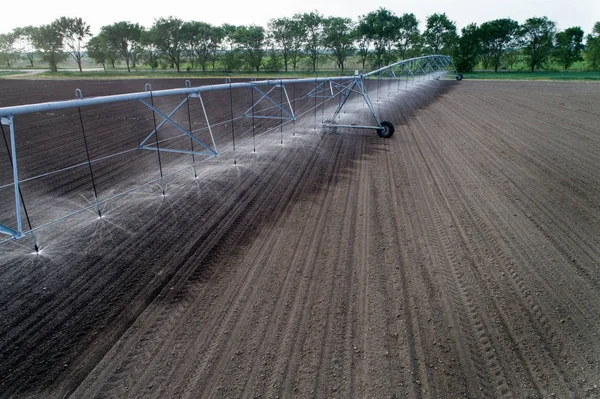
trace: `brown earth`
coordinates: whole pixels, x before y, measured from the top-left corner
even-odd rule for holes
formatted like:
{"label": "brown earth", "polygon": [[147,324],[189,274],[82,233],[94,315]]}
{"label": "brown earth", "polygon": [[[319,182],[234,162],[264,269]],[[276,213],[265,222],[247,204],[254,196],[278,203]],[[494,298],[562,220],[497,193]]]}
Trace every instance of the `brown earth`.
{"label": "brown earth", "polygon": [[[392,139],[380,139],[372,131],[316,130],[314,121],[331,112],[331,106],[312,115],[313,99],[295,101],[298,109],[309,113],[294,124],[257,136],[255,154],[248,120],[236,121],[236,167],[233,162],[230,124],[216,128],[217,146],[227,150],[221,158],[198,163],[196,180],[190,169],[166,178],[166,197],[157,182],[104,205],[101,219],[91,210],[35,231],[42,254],[34,256],[30,238],[7,242],[0,247],[0,397],[271,397],[375,397],[491,398],[600,397],[600,85],[587,83],[432,81],[413,87],[370,87],[379,115],[397,125]],[[53,115],[36,115],[17,123],[17,143],[22,180],[85,160],[78,114],[71,110]],[[89,170],[83,167],[23,184],[23,194],[34,227],[93,202]],[[131,103],[82,111],[93,159],[135,145],[135,115]],[[143,82],[55,82],[2,80],[0,105],[72,98],[76,87],[91,95],[143,90]],[[94,164],[99,195],[103,198],[158,175],[157,152],[136,152]],[[211,123],[230,118],[229,92],[207,95]],[[14,192],[6,187],[0,190],[2,222],[12,225]],[[343,118],[356,123],[372,123],[362,103],[353,100]],[[165,173],[190,163],[189,156],[162,154]],[[10,184],[10,166],[5,148],[0,157],[0,185]],[[245,93],[233,94],[236,116],[244,107]],[[182,87],[181,81],[154,81],[153,88]],[[144,129],[152,128],[152,117],[146,109],[139,119]],[[264,133],[277,122],[261,119],[256,134]],[[202,117],[196,110],[191,120],[201,125]]]}

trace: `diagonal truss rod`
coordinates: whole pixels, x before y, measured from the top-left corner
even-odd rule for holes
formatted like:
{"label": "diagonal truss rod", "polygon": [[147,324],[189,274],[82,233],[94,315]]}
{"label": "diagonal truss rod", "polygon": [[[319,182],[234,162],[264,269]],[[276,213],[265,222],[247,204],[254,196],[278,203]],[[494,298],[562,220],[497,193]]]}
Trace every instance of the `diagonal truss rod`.
{"label": "diagonal truss rod", "polygon": [[[334,82],[330,81],[326,82],[326,81],[320,83],[312,90],[306,95],[307,97],[328,98],[333,98],[335,95],[333,90],[333,86]],[[328,88],[325,87],[326,84],[328,84]]]}
{"label": "diagonal truss rod", "polygon": [[[145,145],[154,135],[159,129],[167,123],[170,122],[174,123],[171,118],[174,114],[186,104],[188,100],[187,96],[182,102],[171,111],[166,118],[158,124],[156,128],[152,130],[148,136],[139,143],[140,147]],[[156,109],[154,107],[141,100],[139,101],[152,109]]]}
{"label": "diagonal truss rod", "polygon": [[[278,83],[266,92],[262,90],[257,86],[252,86],[250,90],[255,90],[261,94],[261,97],[256,101],[243,113],[242,117],[247,117],[251,115],[255,118],[269,119],[288,120],[295,120],[296,118],[286,89],[284,83]],[[285,118],[280,116],[261,115],[256,113],[256,107],[265,99],[269,101],[274,105],[276,109],[282,111],[286,116]],[[276,88],[280,88],[284,92],[289,111],[281,104],[277,103],[270,95]]]}

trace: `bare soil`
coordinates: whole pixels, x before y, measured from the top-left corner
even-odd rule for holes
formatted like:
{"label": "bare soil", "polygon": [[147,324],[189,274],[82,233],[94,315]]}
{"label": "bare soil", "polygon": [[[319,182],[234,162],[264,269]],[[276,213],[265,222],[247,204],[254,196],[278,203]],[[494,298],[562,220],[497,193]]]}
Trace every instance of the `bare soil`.
{"label": "bare soil", "polygon": [[[311,87],[299,87],[293,101],[308,114],[281,129],[271,119],[255,122],[255,140],[248,119],[235,121],[236,151],[233,155],[231,125],[216,127],[217,145],[225,154],[198,163],[195,178],[191,168],[103,205],[103,219],[93,209],[35,231],[41,254],[34,255],[29,237],[0,245],[0,397],[86,398],[117,397],[368,397],[495,398],[600,397],[600,84],[546,82],[432,81],[413,87],[371,84],[372,99],[382,119],[393,121],[397,131],[391,139],[381,139],[372,131],[314,128],[336,103],[309,111],[314,99],[295,101]],[[33,115],[16,124],[22,180],[86,160],[77,109],[62,113]],[[22,184],[33,228],[94,201],[88,168],[83,167]],[[152,113],[127,103],[81,110],[92,159],[137,145],[136,122],[146,131],[153,127]],[[0,106],[72,98],[78,86],[86,96],[143,90],[143,81],[1,81]],[[159,174],[156,151],[137,151],[93,165],[100,198]],[[229,92],[206,95],[212,124],[230,118]],[[371,125],[371,117],[360,101],[352,101],[342,119]],[[12,224],[14,192],[0,188],[2,222]],[[190,155],[161,154],[166,174],[190,163]],[[0,151],[0,186],[10,183],[10,164],[5,149]],[[243,110],[248,93],[232,93],[235,115]],[[153,89],[183,87],[182,81],[152,81]],[[203,117],[196,108],[191,119],[200,126]],[[186,113],[174,115],[186,124]]]}

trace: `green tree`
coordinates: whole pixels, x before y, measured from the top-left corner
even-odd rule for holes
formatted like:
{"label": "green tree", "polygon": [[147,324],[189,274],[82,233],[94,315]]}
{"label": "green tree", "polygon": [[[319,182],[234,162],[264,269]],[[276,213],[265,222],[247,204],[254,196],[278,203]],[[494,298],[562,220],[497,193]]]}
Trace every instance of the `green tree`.
{"label": "green tree", "polygon": [[583,59],[582,55],[584,32],[580,27],[572,27],[557,33],[555,37],[555,46],[552,55],[555,60],[563,66],[566,71],[574,62],[579,61]]}
{"label": "green tree", "polygon": [[449,20],[445,13],[441,14],[433,14],[427,18],[426,29],[423,34],[424,43],[426,47],[426,51],[431,54],[452,54],[458,40],[458,36],[456,32],[456,26],[453,22]]}
{"label": "green tree", "polygon": [[551,21],[546,17],[539,18],[535,17],[527,20],[520,28],[520,35],[523,42],[523,54],[532,72],[537,68],[540,68],[548,59],[553,47],[553,42],[556,30],[556,26],[555,22]]}
{"label": "green tree", "polygon": [[398,25],[398,29],[396,46],[398,50],[401,59],[405,59],[418,55],[418,49],[421,38],[418,26],[419,22],[414,14],[408,14],[406,13],[399,17]]}
{"label": "green tree", "polygon": [[25,58],[29,61],[31,67],[34,67],[35,55],[35,49],[32,38],[37,28],[32,26],[28,26],[24,27],[13,29],[13,34],[16,36],[18,44],[18,49],[21,54],[24,54]]}
{"label": "green tree", "polygon": [[184,36],[182,31],[183,21],[180,19],[171,16],[167,18],[160,18],[155,21],[151,29],[151,38],[152,42],[172,67],[176,68],[176,72],[180,72],[184,40]]}
{"label": "green tree", "polygon": [[364,16],[359,20],[358,29],[361,35],[368,39],[374,48],[375,62],[377,68],[380,68],[394,59],[392,47],[397,41],[400,27],[400,19],[392,12],[384,8],[379,8],[378,10],[371,12]]}
{"label": "green tree", "polygon": [[323,20],[323,43],[324,47],[330,49],[336,60],[337,67],[344,71],[344,64],[347,58],[351,55],[353,47],[353,41],[352,36],[353,26],[351,18],[331,17]]}
{"label": "green tree", "polygon": [[99,35],[92,37],[89,41],[87,45],[87,52],[89,57],[97,63],[102,65],[103,68],[106,72],[106,66],[111,60],[111,58],[116,58],[115,53],[110,46],[109,42],[104,34],[100,33]]}
{"label": "green tree", "polygon": [[40,26],[34,33],[32,37],[32,41],[35,47],[42,55],[42,60],[48,62],[51,71],[56,72],[58,63],[59,62],[64,60],[69,56],[63,52],[63,33],[61,28],[55,20],[53,23]]}
{"label": "green tree", "polygon": [[369,49],[370,41],[367,37],[362,28],[358,24],[355,28],[352,33],[352,37],[356,47],[356,52],[358,56],[362,66],[362,70],[366,69],[365,68],[366,62],[369,56]]}
{"label": "green tree", "polygon": [[298,69],[298,64],[301,58],[304,40],[305,40],[305,34],[300,16],[297,15],[292,18],[292,34],[293,32],[291,43],[289,55],[289,60],[291,63],[294,70]]}
{"label": "green tree", "polygon": [[235,40],[235,34],[237,27],[230,24],[223,24],[221,28],[224,35],[224,39],[222,42],[222,52],[220,59],[225,72],[231,72],[240,69],[243,65],[243,55],[238,43]]}
{"label": "green tree", "polygon": [[17,37],[14,33],[8,33],[6,34],[0,34],[0,62],[4,64],[9,68],[11,67],[11,62],[19,59],[19,55],[17,50],[15,44]]}
{"label": "green tree", "polygon": [[463,28],[461,36],[459,39],[454,59],[455,65],[459,72],[464,73],[472,72],[474,67],[477,63],[482,50],[481,42],[480,38],[481,32],[477,25],[473,23]]}
{"label": "green tree", "polygon": [[586,45],[585,58],[588,64],[591,68],[595,70],[600,67],[600,22],[597,22],[594,26],[592,33],[587,36],[586,41]]}
{"label": "green tree", "polygon": [[283,57],[284,70],[287,72],[289,63],[291,62],[294,69],[296,69],[298,59],[302,46],[304,35],[300,20],[297,18],[282,18],[272,19],[268,24],[270,38],[277,46]]}
{"label": "green tree", "polygon": [[519,25],[517,21],[516,21],[507,18],[484,22],[479,29],[482,45],[482,54],[485,61],[485,69],[491,61],[496,73],[499,69],[501,60],[505,52],[509,49],[513,47],[518,36]]}
{"label": "green tree", "polygon": [[249,26],[240,26],[233,32],[233,41],[238,44],[247,65],[251,68],[258,72],[260,69],[265,52],[264,48],[266,37],[265,31],[263,27],[255,25],[251,25]]}
{"label": "green tree", "polygon": [[311,11],[311,12],[298,15],[294,17],[300,21],[300,27],[302,28],[304,35],[304,48],[310,59],[313,72],[316,72],[318,65],[319,52],[321,44],[324,17],[316,11]]}
{"label": "green tree", "polygon": [[139,25],[140,24],[121,21],[101,28],[101,33],[108,43],[109,47],[118,53],[125,61],[129,73],[132,65],[135,69],[137,58],[142,50],[141,49],[141,39],[144,28]]}
{"label": "green tree", "polygon": [[63,43],[69,53],[76,62],[81,73],[82,71],[82,63],[84,43],[87,38],[92,36],[90,26],[81,19],[83,18],[77,18],[61,17],[55,21],[62,33],[63,37]]}
{"label": "green tree", "polygon": [[150,66],[153,71],[159,66],[160,52],[157,46],[153,40],[154,32],[150,30],[143,29],[140,40],[141,48],[140,60],[146,65]]}
{"label": "green tree", "polygon": [[211,59],[213,52],[220,46],[223,36],[219,28],[204,22],[191,21],[184,23],[182,30],[185,46],[193,66],[193,60],[197,59],[203,71],[206,71],[208,65]]}

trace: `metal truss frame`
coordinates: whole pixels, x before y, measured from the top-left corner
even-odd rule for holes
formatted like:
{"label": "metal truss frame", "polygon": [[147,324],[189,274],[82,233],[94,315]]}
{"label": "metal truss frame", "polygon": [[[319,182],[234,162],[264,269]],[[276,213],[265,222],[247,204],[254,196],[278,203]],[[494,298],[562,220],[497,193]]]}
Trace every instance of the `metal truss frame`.
{"label": "metal truss frame", "polygon": [[[273,85],[269,90],[265,92],[255,85],[250,88],[250,90],[255,90],[262,96],[252,104],[242,115],[244,117],[251,117],[261,119],[294,120],[296,120],[294,113],[293,108],[283,81],[282,79],[281,81]],[[257,110],[257,106],[265,99],[269,101],[276,109],[281,111],[281,114],[285,114],[285,117],[281,116],[266,115]],[[284,104],[280,104],[271,97],[272,92],[278,88],[284,92],[288,109],[284,108]]]}
{"label": "metal truss frame", "polygon": [[378,129],[382,128],[381,122],[371,101],[361,75],[355,74],[354,78],[351,84],[343,88],[342,93],[342,98],[331,119],[331,121],[335,121],[340,112],[346,104],[350,95],[354,93],[359,95],[363,98],[371,113],[377,125],[375,126],[347,125],[343,125],[330,122],[323,122],[323,125],[327,127],[343,127],[350,128],[373,129]]}
{"label": "metal truss frame", "polygon": [[[187,80],[184,88],[153,91],[148,83],[143,92],[84,98],[80,90],[76,89],[76,99],[70,100],[14,106],[0,108],[0,121],[3,126],[9,126],[10,144],[10,157],[13,182],[2,187],[13,186],[15,202],[15,227],[0,222],[0,234],[9,236],[13,239],[19,239],[30,233],[37,251],[33,231],[44,226],[24,230],[22,212],[27,213],[20,188],[19,172],[17,160],[17,139],[15,118],[22,115],[66,109],[87,107],[97,105],[133,101],[141,104],[163,119],[140,141],[137,149],[157,151],[160,157],[160,151],[215,157],[219,157],[210,121],[202,96],[203,92],[247,88],[260,94],[259,98],[244,111],[242,117],[273,119],[284,121],[295,121],[297,117],[287,92],[286,85],[301,83],[314,83],[316,87],[304,95],[308,97],[323,98],[325,102],[340,95],[340,103],[336,108],[330,121],[323,121],[324,126],[329,126],[383,130],[392,125],[388,122],[379,119],[364,82],[371,79],[393,79],[399,82],[404,78],[408,86],[408,79],[423,78],[439,79],[445,74],[456,70],[451,58],[443,55],[433,55],[404,60],[368,73],[348,76],[284,79],[242,82],[233,83],[228,78],[224,84],[194,87]],[[211,143],[206,143],[199,139],[191,129],[186,129],[173,119],[173,115],[194,98],[198,98],[208,127]],[[333,123],[353,93],[362,97],[375,121],[374,126],[338,125]],[[203,148],[199,151],[172,148],[165,144],[171,139],[162,140],[163,145],[158,146],[157,131],[167,125],[171,125],[181,132],[180,136],[186,136]],[[155,98],[185,94],[185,98],[169,111],[163,111],[153,103]],[[257,107],[263,102],[267,102],[270,110],[274,109],[280,111],[280,116],[269,115]],[[95,207],[109,200],[123,195],[133,189],[99,201],[96,197]],[[88,163],[74,165],[64,170],[89,164],[91,173],[91,164],[98,160],[90,160],[88,155]],[[279,102],[272,96],[276,89],[281,89]],[[71,214],[76,214],[93,206],[89,206]],[[67,215],[46,224],[50,224],[69,216]],[[457,74],[457,80],[462,79],[462,75]],[[150,144],[153,137],[156,145]],[[281,100],[285,93],[285,103]],[[31,180],[41,176],[26,179]],[[139,186],[151,183],[147,182]]]}
{"label": "metal truss frame", "polygon": [[[144,105],[164,119],[138,144],[138,149],[154,150],[199,155],[206,155],[218,157],[218,154],[212,130],[205,107],[204,102],[200,93],[190,93],[168,114],[164,113],[153,104],[143,99],[136,100],[140,103]],[[191,98],[198,98],[200,102],[209,131],[213,148],[196,137],[191,130],[186,129],[172,119],[173,115],[189,102]],[[163,146],[159,147],[155,146],[149,144],[150,140],[155,137],[159,129],[167,123],[169,123],[182,132],[184,136],[189,136],[191,140],[201,145],[207,151],[199,151],[176,149]],[[188,79],[185,86],[191,87]],[[148,83],[145,89],[151,88]]]}

